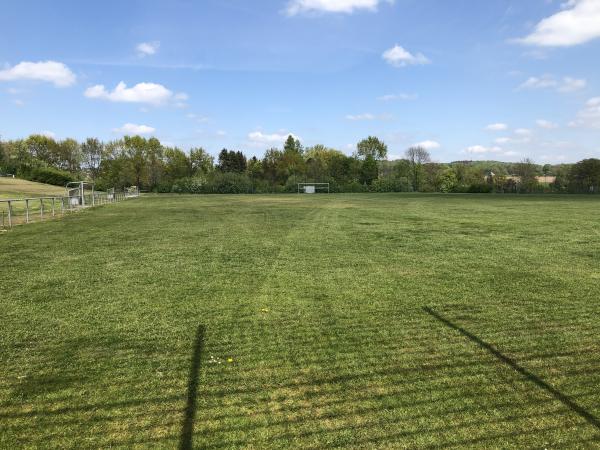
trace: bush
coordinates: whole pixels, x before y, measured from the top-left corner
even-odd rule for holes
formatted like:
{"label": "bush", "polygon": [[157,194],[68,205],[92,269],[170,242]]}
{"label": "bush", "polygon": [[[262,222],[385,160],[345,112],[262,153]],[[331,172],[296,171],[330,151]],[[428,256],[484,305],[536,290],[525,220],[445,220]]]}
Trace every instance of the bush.
{"label": "bush", "polygon": [[205,185],[205,193],[226,194],[238,194],[253,193],[253,186],[251,181],[246,174],[227,172],[223,173],[218,171],[214,171]]}
{"label": "bush", "polygon": [[247,175],[238,173],[214,171],[207,179],[198,177],[182,178],[175,181],[172,187],[172,192],[177,193],[206,194],[239,194],[254,193],[254,188],[252,183]]}
{"label": "bush", "polygon": [[32,169],[27,178],[32,181],[60,186],[65,186],[69,182],[75,181],[73,175],[68,172],[58,169],[50,167],[40,167]]}
{"label": "bush", "polygon": [[353,180],[353,181],[339,185],[339,192],[348,193],[360,193],[367,192],[369,191],[369,187],[367,185],[363,184],[356,180]]}
{"label": "bush", "polygon": [[412,189],[409,182],[407,178],[402,177],[400,178],[379,178],[373,181],[372,185],[370,187],[371,192],[410,192]]}
{"label": "bush", "polygon": [[198,178],[182,178],[175,181],[171,189],[172,192],[177,193],[193,193],[195,194],[204,193],[205,180]]}
{"label": "bush", "polygon": [[484,183],[474,183],[470,185],[469,186],[467,190],[468,193],[491,193],[493,189],[491,185]]}

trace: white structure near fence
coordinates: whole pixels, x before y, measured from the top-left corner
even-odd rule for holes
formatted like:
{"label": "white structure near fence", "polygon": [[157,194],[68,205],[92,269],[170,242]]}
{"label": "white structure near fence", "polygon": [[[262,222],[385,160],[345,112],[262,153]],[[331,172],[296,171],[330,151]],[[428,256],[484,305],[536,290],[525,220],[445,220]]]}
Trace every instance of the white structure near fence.
{"label": "white structure near fence", "polygon": [[310,183],[298,183],[298,193],[313,194],[320,192],[325,192],[330,193],[330,187],[329,183],[315,183],[317,182]]}
{"label": "white structure near fence", "polygon": [[18,224],[26,224],[43,220],[88,208],[122,201],[131,198],[139,197],[139,190],[136,186],[128,188],[121,192],[116,192],[114,188],[107,191],[95,191],[93,183],[81,182],[67,183],[65,196],[55,196],[14,199],[0,199],[0,229],[9,229]]}

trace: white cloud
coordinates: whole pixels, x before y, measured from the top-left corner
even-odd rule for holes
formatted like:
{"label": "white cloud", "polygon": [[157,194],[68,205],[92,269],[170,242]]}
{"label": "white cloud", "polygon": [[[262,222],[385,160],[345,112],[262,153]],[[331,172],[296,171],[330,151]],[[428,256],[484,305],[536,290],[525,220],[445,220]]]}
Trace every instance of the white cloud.
{"label": "white cloud", "polygon": [[547,130],[551,129],[555,129],[559,127],[558,126],[557,124],[547,120],[542,119],[538,119],[537,121],[536,119],[536,125],[540,128],[547,129]]}
{"label": "white cloud", "polygon": [[274,145],[283,144],[290,135],[295,139],[299,139],[300,138],[292,133],[281,132],[279,133],[266,134],[261,131],[256,131],[248,133],[248,139],[252,145],[256,146],[269,145]]}
{"label": "white cloud", "polygon": [[485,129],[489,131],[504,131],[508,129],[508,125],[504,123],[494,123],[486,126]]}
{"label": "white cloud", "polygon": [[388,114],[381,114],[377,115],[370,113],[365,113],[361,114],[357,114],[355,115],[349,114],[345,116],[345,120],[356,121],[363,121],[384,120],[388,120],[392,118],[392,116]]}
{"label": "white cloud", "polygon": [[143,57],[153,55],[157,52],[160,46],[160,42],[156,41],[151,42],[142,42],[135,47],[139,57]]}
{"label": "white cloud", "polygon": [[559,85],[557,81],[552,75],[545,75],[541,77],[530,77],[523,83],[518,87],[521,89],[536,89],[555,88]]}
{"label": "white cloud", "polygon": [[141,82],[130,88],[127,88],[127,85],[121,81],[113,91],[107,91],[104,85],[96,85],[88,88],[83,94],[89,98],[109,100],[115,102],[144,103],[155,105],[165,104],[173,100],[180,100],[184,95],[187,100],[187,95],[183,93],[175,94],[164,86],[160,84]]}
{"label": "white cloud", "polygon": [[429,64],[430,60],[421,53],[413,54],[406,50],[402,47],[396,44],[395,46],[387,50],[382,54],[382,58],[391,65],[395,67],[404,67],[410,65],[418,65]]}
{"label": "white cloud", "polygon": [[419,97],[418,96],[417,94],[413,94],[402,93],[398,94],[388,94],[377,97],[377,100],[382,101],[388,102],[389,101],[394,101],[398,100],[403,101],[415,100]]}
{"label": "white cloud", "polygon": [[20,107],[25,105],[24,101],[20,99],[15,99],[13,100],[13,104],[15,104],[15,105]]}
{"label": "white cloud", "polygon": [[[380,0],[291,0],[286,6],[285,13],[290,16],[306,13],[343,13],[350,14],[357,10],[361,10],[376,11],[379,4],[384,2]],[[395,0],[383,0],[391,4]]]}
{"label": "white cloud", "polygon": [[578,79],[571,77],[563,77],[562,79],[558,79],[552,75],[548,74],[539,77],[531,77],[519,86],[519,89],[554,89],[559,92],[566,93],[574,92],[582,89],[587,86],[587,81],[584,79]]}
{"label": "white cloud", "polygon": [[510,144],[526,144],[532,142],[532,131],[528,129],[523,128],[519,128],[514,131],[515,137],[508,137],[506,136],[495,139],[493,143],[501,145]]}
{"label": "white cloud", "polygon": [[485,158],[501,156],[515,156],[519,154],[515,151],[511,150],[505,151],[502,147],[496,146],[487,147],[482,145],[475,145],[466,148],[462,153],[477,155],[482,158]]}
{"label": "white cloud", "polygon": [[529,129],[523,128],[519,128],[515,130],[515,134],[519,136],[528,136],[532,134],[532,131]]}
{"label": "white cloud", "polygon": [[436,141],[431,140],[427,140],[425,141],[414,144],[413,143],[413,147],[419,147],[423,148],[427,150],[437,149],[441,147],[441,144]]}
{"label": "white cloud", "polygon": [[480,145],[475,145],[473,146],[468,147],[463,151],[466,153],[477,154],[494,153],[498,153],[502,152],[502,148],[497,146],[491,147],[487,147]]}
{"label": "white cloud", "polygon": [[364,114],[351,115],[347,115],[344,117],[348,120],[354,121],[375,120],[376,116],[370,113],[362,113]]}
{"label": "white cloud", "polygon": [[56,135],[54,132],[47,130],[43,130],[45,131],[40,132],[40,135],[45,136],[49,138],[55,139]]}
{"label": "white cloud", "polygon": [[125,123],[122,127],[113,129],[113,132],[121,134],[130,135],[138,135],[151,134],[155,132],[155,128],[145,125],[141,125],[130,123]]}
{"label": "white cloud", "polygon": [[185,93],[181,92],[174,95],[174,99],[180,101],[185,101],[189,99],[189,96]]}
{"label": "white cloud", "polygon": [[565,92],[565,93],[577,91],[582,89],[586,87],[587,83],[586,79],[577,79],[570,77],[564,77],[563,80],[563,84],[558,88],[559,92]]}
{"label": "white cloud", "polygon": [[578,113],[577,118],[573,121],[569,123],[569,127],[579,127],[595,129],[600,129],[600,97],[595,97],[588,100],[584,108]]}
{"label": "white cloud", "polygon": [[585,43],[596,38],[600,37],[600,1],[596,0],[569,0],[562,4],[563,10],[540,21],[535,27],[534,31],[524,38],[515,40],[523,44],[547,47],[566,47]]}
{"label": "white cloud", "polygon": [[0,70],[0,81],[32,80],[49,82],[58,87],[66,87],[75,83],[76,79],[75,75],[65,64],[53,61],[46,61],[42,62],[22,62],[14,66]]}
{"label": "white cloud", "polygon": [[210,118],[206,116],[202,116],[195,113],[190,113],[186,114],[186,117],[198,123],[206,123],[210,121]]}

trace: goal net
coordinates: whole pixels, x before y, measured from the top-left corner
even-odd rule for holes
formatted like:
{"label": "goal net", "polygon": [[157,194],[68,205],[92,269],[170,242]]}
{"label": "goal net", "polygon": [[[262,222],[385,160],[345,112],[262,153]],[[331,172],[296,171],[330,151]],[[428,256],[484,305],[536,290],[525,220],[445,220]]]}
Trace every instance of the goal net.
{"label": "goal net", "polygon": [[298,193],[312,194],[319,193],[330,193],[330,187],[329,183],[298,183]]}
{"label": "goal net", "polygon": [[70,182],[66,184],[65,188],[68,199],[69,205],[77,207],[93,206],[94,202],[94,184],[82,181],[78,181],[76,182]]}

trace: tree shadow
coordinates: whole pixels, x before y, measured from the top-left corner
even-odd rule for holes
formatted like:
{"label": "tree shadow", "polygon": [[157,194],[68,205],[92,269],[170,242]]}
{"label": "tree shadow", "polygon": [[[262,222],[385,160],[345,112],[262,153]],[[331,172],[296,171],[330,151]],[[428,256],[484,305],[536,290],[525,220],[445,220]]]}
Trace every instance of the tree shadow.
{"label": "tree shadow", "polygon": [[600,420],[592,414],[560,391],[549,384],[517,363],[515,360],[504,354],[491,345],[465,329],[447,319],[429,307],[422,307],[425,312],[450,328],[455,330],[476,344],[481,348],[487,351],[499,360],[507,365],[527,379],[551,395],[585,420],[591,425],[600,430]]}
{"label": "tree shadow", "polygon": [[187,398],[186,407],[184,411],[184,417],[181,431],[179,448],[182,450],[192,450],[193,431],[197,405],[198,378],[201,365],[201,358],[204,346],[205,326],[199,325],[197,329],[194,344],[188,381]]}

